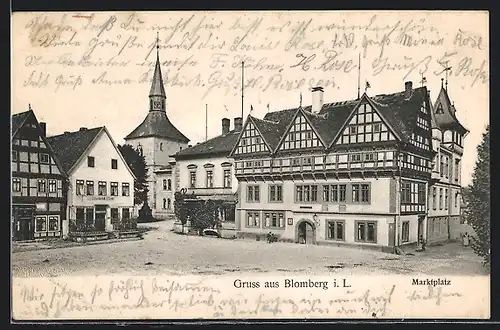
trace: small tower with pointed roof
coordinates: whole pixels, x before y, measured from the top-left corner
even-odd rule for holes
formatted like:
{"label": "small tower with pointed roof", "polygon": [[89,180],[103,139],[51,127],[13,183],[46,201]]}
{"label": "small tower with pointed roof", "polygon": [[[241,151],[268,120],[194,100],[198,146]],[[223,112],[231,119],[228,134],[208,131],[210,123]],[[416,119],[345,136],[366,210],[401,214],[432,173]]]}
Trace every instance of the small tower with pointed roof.
{"label": "small tower with pointed roof", "polygon": [[149,110],[144,120],[130,133],[124,138],[126,143],[136,148],[144,155],[148,170],[148,176],[149,190],[148,203],[155,216],[155,209],[162,209],[162,203],[157,201],[157,181],[162,179],[157,178],[157,173],[170,166],[170,162],[176,160],[171,156],[188,146],[189,139],[173,125],[167,115],[166,106],[166,94],[161,71],[161,64],[159,56],[159,40],[157,35],[156,56],[156,60],[149,93]]}

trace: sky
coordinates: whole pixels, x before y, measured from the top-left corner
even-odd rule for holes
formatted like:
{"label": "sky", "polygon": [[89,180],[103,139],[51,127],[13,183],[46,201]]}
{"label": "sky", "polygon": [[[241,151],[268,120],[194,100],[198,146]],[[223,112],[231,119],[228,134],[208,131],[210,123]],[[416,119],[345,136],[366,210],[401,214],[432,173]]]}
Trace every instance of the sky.
{"label": "sky", "polygon": [[[243,111],[245,118],[253,106],[252,116],[261,118],[268,112],[294,107],[311,104],[311,86],[324,86],[324,103],[355,99],[359,85],[362,94],[368,80],[371,87],[365,90],[368,95],[402,92],[405,81],[411,81],[416,88],[424,76],[434,102],[438,94],[442,78],[448,80],[448,92],[457,109],[457,118],[470,131],[465,140],[462,175],[464,186],[470,182],[476,159],[476,148],[489,121],[489,25],[487,12],[345,12],[184,12],[14,13],[12,21],[12,113],[27,111],[30,104],[40,121],[46,121],[48,136],[85,127],[107,126],[116,143],[124,143],[123,138],[142,122],[148,111],[148,96],[152,71],[158,43],[167,96],[167,115],[175,126],[195,144],[204,140],[206,124],[209,138],[221,133],[221,118],[232,118],[242,116],[241,74],[241,62],[245,61]],[[444,67],[451,67],[446,77]]]}

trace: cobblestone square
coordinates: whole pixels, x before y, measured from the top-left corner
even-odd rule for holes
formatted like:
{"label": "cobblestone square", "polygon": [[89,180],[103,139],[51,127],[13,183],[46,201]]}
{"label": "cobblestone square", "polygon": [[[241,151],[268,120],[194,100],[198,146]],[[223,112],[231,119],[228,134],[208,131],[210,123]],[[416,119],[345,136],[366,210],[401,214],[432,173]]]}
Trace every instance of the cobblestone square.
{"label": "cobblestone square", "polygon": [[32,250],[12,253],[13,277],[40,277],[69,275],[84,276],[120,274],[125,275],[209,275],[282,273],[287,274],[342,274],[365,275],[375,274],[400,275],[426,274],[434,276],[447,275],[488,275],[481,263],[481,259],[475,255],[471,248],[454,243],[431,247],[424,253],[414,252],[414,255],[401,256],[361,249],[281,243],[268,244],[267,242],[240,239],[232,240],[204,237],[179,235],[172,232],[172,221],[141,225],[155,228],[146,232],[142,240]]}

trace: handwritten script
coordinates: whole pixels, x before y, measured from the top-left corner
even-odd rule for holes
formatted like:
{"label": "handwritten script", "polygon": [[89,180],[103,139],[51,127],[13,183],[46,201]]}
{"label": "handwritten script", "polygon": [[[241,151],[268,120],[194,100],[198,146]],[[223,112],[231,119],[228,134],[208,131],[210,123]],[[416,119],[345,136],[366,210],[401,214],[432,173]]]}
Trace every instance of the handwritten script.
{"label": "handwritten script", "polygon": [[155,318],[194,317],[211,318],[288,317],[389,317],[397,315],[402,310],[423,310],[432,311],[448,309],[464,299],[471,299],[464,291],[457,292],[455,288],[426,286],[422,287],[401,286],[397,284],[391,284],[389,278],[385,285],[359,285],[340,290],[300,289],[281,290],[277,289],[239,290],[231,289],[231,279],[215,279],[200,278],[192,279],[161,277],[123,277],[86,279],[69,277],[46,279],[14,279],[13,296],[13,308],[16,319],[113,318]]}
{"label": "handwritten script", "polygon": [[[360,62],[364,77],[391,75],[402,80],[411,79],[418,81],[425,75],[429,81],[432,77],[459,77],[465,87],[472,87],[489,82],[488,42],[487,31],[481,31],[457,17],[446,16],[456,24],[436,24],[444,18],[444,14],[416,13],[409,15],[393,15],[382,13],[367,13],[352,15],[345,13],[249,13],[231,15],[227,13],[166,13],[156,14],[136,12],[120,13],[75,13],[57,14],[39,13],[17,17],[23,19],[20,34],[14,35],[27,45],[17,63],[22,66],[22,87],[27,88],[45,88],[55,92],[76,90],[84,86],[105,87],[150,83],[158,48],[160,52],[165,85],[169,88],[190,88],[199,91],[203,99],[218,90],[223,95],[237,95],[243,82],[245,88],[263,92],[300,90],[321,84],[324,88],[337,88],[344,77],[357,74]],[[242,63],[244,62],[245,74],[242,80]]]}

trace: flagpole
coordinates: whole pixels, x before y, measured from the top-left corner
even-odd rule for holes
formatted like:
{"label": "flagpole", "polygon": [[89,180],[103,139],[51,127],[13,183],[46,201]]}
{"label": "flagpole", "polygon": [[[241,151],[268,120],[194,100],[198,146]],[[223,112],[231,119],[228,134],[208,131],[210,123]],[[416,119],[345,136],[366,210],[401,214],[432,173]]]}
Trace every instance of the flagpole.
{"label": "flagpole", "polygon": [[243,120],[244,110],[244,61],[242,61],[242,78],[241,84],[242,82],[241,91],[241,117]]}
{"label": "flagpole", "polygon": [[360,75],[361,67],[360,52],[358,55],[358,82],[357,97],[359,100],[360,96]]}
{"label": "flagpole", "polygon": [[208,104],[206,104],[205,119],[205,141],[207,141],[208,137]]}

